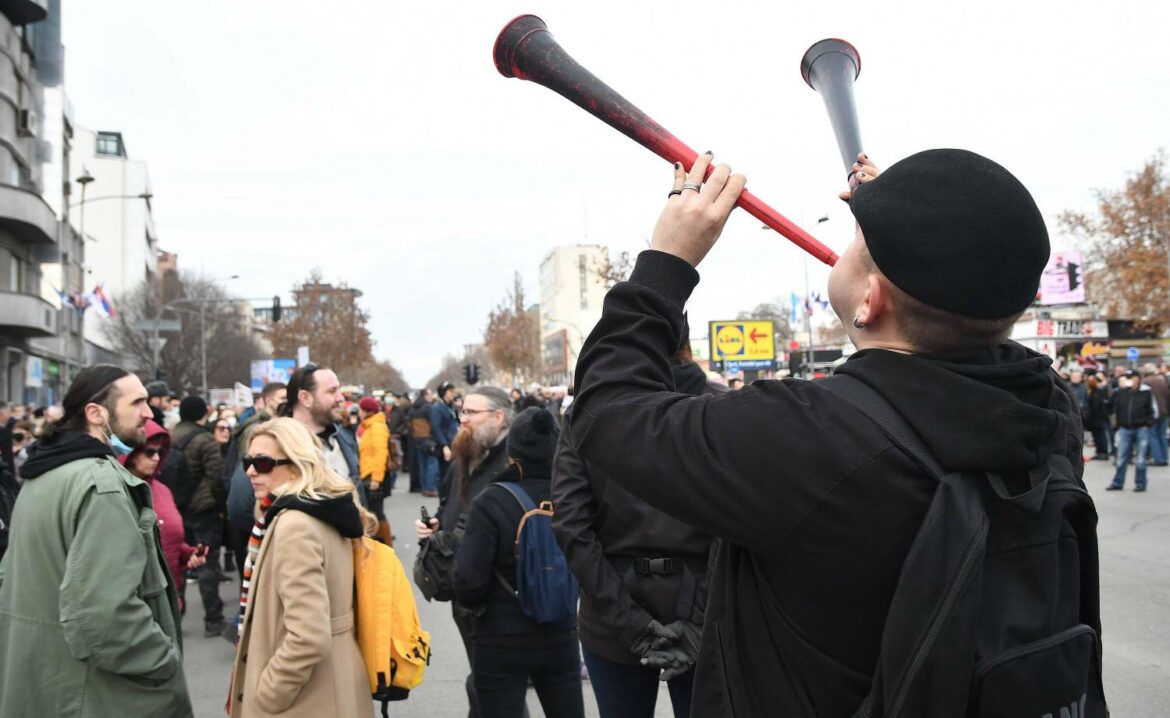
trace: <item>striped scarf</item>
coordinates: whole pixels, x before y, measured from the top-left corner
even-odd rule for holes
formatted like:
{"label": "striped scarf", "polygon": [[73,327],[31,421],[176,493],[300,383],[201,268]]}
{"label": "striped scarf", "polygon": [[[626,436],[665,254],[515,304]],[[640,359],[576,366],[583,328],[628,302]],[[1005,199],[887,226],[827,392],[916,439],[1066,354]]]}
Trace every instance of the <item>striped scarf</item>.
{"label": "striped scarf", "polygon": [[275,498],[270,493],[262,499],[260,505],[260,515],[255,522],[249,540],[248,548],[243,570],[237,640],[243,635],[245,614],[247,609],[252,578],[256,559],[266,531],[267,513]]}

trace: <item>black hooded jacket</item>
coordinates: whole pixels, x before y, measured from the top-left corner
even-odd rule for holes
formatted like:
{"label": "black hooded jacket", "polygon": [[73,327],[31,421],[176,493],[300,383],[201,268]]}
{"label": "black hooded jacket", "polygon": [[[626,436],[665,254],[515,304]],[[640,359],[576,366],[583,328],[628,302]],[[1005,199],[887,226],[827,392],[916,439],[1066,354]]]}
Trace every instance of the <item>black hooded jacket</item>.
{"label": "black hooded jacket", "polygon": [[48,438],[35,443],[28,449],[28,458],[21,467],[20,476],[26,480],[34,479],[54,469],[77,460],[88,458],[113,457],[114,453],[110,447],[87,433],[72,431],[58,431]]}
{"label": "black hooded jacket", "polygon": [[[552,495],[555,510],[553,524],[558,540],[581,587],[579,632],[584,647],[610,661],[635,666],[640,658],[630,648],[652,618],[665,625],[683,618],[701,625],[706,601],[705,575],[712,537],[686,524],[639,499],[601,470],[586,466],[570,443],[568,432],[562,432],[554,464]],[[677,392],[684,394],[719,394],[728,388],[708,383],[705,373],[696,363],[672,363],[671,371]],[[639,574],[632,563],[639,558],[672,558],[683,562],[676,573]]]}
{"label": "black hooded jacket", "polygon": [[[853,716],[867,693],[880,650],[880,636],[902,565],[937,483],[850,402],[811,381],[758,381],[738,392],[696,397],[676,393],[667,358],[683,337],[683,306],[697,282],[697,273],[681,259],[651,250],[640,256],[630,281],[617,285],[606,297],[602,319],[584,346],[577,368],[578,395],[569,427],[577,453],[641,499],[697,529],[722,538],[709,596],[691,713],[698,716],[803,716],[805,699],[820,718]],[[953,356],[919,356],[876,350],[858,352],[840,369],[878,390],[921,436],[944,468],[996,470],[1007,478],[1043,464],[1053,452],[1065,452],[1077,471],[1082,470],[1079,418],[1074,403],[1045,358],[1014,343]]]}

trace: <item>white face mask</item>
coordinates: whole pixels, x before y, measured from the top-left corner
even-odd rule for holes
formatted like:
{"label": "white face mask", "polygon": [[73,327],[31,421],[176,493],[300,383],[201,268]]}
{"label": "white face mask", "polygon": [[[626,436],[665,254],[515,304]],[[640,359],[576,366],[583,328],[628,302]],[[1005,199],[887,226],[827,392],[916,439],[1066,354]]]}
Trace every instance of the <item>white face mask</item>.
{"label": "white face mask", "polygon": [[106,430],[108,434],[107,442],[116,455],[123,456],[130,454],[134,449],[128,445],[119,437],[113,432],[107,416],[105,424]]}

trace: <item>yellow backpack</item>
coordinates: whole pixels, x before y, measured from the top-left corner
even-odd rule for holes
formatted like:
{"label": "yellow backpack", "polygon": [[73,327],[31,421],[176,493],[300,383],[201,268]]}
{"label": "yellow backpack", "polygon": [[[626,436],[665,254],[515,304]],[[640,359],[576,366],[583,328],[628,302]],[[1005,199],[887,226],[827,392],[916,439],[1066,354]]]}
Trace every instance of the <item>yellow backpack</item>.
{"label": "yellow backpack", "polygon": [[421,628],[411,585],[393,548],[364,536],[360,543],[355,542],[354,559],[356,592],[355,605],[357,639],[365,664],[373,698],[382,702],[382,715],[387,716],[387,702],[407,699],[410,690],[420,684],[430,659],[430,634]]}

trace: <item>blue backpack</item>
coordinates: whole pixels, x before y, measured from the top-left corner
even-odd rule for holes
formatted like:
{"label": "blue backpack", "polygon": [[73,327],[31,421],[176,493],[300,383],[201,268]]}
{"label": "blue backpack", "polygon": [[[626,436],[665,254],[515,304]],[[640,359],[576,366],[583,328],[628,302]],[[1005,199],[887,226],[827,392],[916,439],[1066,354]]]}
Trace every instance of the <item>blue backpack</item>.
{"label": "blue backpack", "polygon": [[493,484],[507,490],[522,508],[523,514],[517,529],[515,544],[515,554],[517,562],[515,588],[498,570],[495,574],[503,586],[518,599],[524,613],[534,621],[544,624],[557,623],[575,615],[579,589],[578,581],[569,569],[565,556],[556,541],[551,524],[553,509],[551,502],[543,501],[538,509],[524,490],[517,483],[502,482]]}

